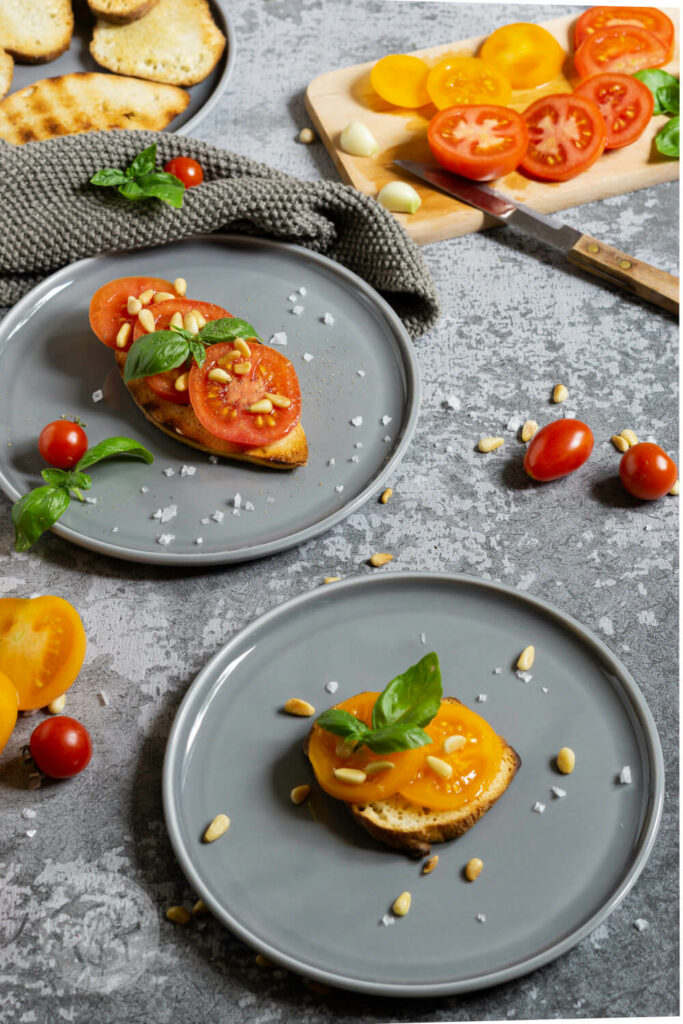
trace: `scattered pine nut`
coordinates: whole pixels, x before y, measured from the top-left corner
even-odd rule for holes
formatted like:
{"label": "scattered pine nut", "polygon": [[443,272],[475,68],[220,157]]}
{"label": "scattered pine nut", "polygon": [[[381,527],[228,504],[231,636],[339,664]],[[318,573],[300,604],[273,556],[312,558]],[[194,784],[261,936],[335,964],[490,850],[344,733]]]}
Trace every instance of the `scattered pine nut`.
{"label": "scattered pine nut", "polygon": [[388,770],[395,767],[394,762],[387,760],[377,760],[379,761],[369,762],[365,767],[366,775],[374,775],[382,771]]}
{"label": "scattered pine nut", "polygon": [[465,747],[467,741],[465,736],[457,734],[446,737],[443,743],[443,749],[446,754],[450,754]]}
{"label": "scattered pine nut", "polygon": [[187,282],[183,277],[179,277],[174,280],[173,286],[178,296],[185,296],[187,289]]}
{"label": "scattered pine nut", "polygon": [[559,384],[554,387],[552,399],[554,403],[558,404],[563,402],[567,400],[568,394],[568,390],[563,384]]}
{"label": "scattered pine nut", "polygon": [[202,899],[198,899],[195,903],[192,908],[192,915],[199,917],[208,915],[208,909]]}
{"label": "scattered pine nut", "polygon": [[426,763],[436,774],[445,779],[450,778],[453,770],[451,765],[440,758],[431,755],[426,756]]}
{"label": "scattered pine nut", "polygon": [[147,306],[151,301],[154,295],[154,289],[148,289],[139,295],[139,300],[142,306]]}
{"label": "scattered pine nut", "polygon": [[155,331],[155,323],[154,316],[150,310],[146,308],[142,308],[138,314],[138,321],[140,325],[146,333],[151,333]]}
{"label": "scattered pine nut", "polygon": [[184,906],[170,906],[165,913],[168,920],[175,924],[186,926],[191,920],[191,916],[188,910]]}
{"label": "scattered pine nut", "polygon": [[535,649],[533,645],[528,645],[521,653],[517,661],[517,669],[521,671],[526,671],[530,670],[534,663],[535,657]]}
{"label": "scattered pine nut", "polygon": [[393,560],[393,555],[388,553],[374,553],[369,560],[370,564],[375,567],[380,567]]}
{"label": "scattered pine nut", "polygon": [[633,447],[638,443],[638,439],[634,431],[630,429],[625,429],[620,432],[620,436],[626,441],[629,447]]}
{"label": "scattered pine nut", "polygon": [[673,486],[669,492],[669,494],[675,496],[680,493],[680,481],[677,479]]}
{"label": "scattered pine nut", "polygon": [[308,145],[315,141],[315,135],[311,128],[305,127],[300,131],[299,136],[299,141],[304,144]]}
{"label": "scattered pine nut", "polygon": [[532,439],[538,430],[538,423],[534,420],[529,419],[525,421],[522,427],[521,438],[523,442],[527,442]]}
{"label": "scattered pine nut", "polygon": [[130,322],[124,322],[117,333],[115,341],[118,348],[124,348],[129,340],[132,328]]}
{"label": "scattered pine nut", "polygon": [[167,292],[159,291],[154,294],[153,300],[152,300],[154,304],[158,304],[163,302],[175,300],[176,296],[171,293]]}
{"label": "scattered pine nut", "polygon": [[499,437],[483,437],[478,443],[479,452],[488,453],[497,449],[504,444],[504,439]]}
{"label": "scattered pine nut", "polygon": [[131,295],[132,296],[128,296],[127,303],[127,311],[129,315],[137,315],[142,308],[142,302],[137,298]]}
{"label": "scattered pine nut", "polygon": [[47,705],[48,711],[52,714],[59,714],[65,709],[66,698],[64,694],[54,699],[51,703]]}
{"label": "scattered pine nut", "polygon": [[465,868],[465,874],[468,881],[473,882],[480,874],[483,868],[483,861],[479,858],[471,858],[468,862]]}
{"label": "scattered pine nut", "polygon": [[284,706],[284,710],[288,713],[296,716],[305,717],[309,717],[316,713],[314,706],[307,701],[297,698],[289,698]]}
{"label": "scattered pine nut", "polygon": [[275,964],[262,954],[257,954],[255,958],[255,962],[260,968],[265,969],[273,969],[275,966]]}
{"label": "scattered pine nut", "polygon": [[409,891],[405,891],[397,897],[392,907],[392,910],[395,915],[401,917],[406,915],[410,910],[412,899],[411,893]]}
{"label": "scattered pine nut", "polygon": [[323,582],[324,584],[328,584],[342,580],[341,579],[341,577],[335,576],[329,576],[324,578]]}
{"label": "scattered pine nut", "polygon": [[213,842],[222,836],[228,829],[230,825],[230,818],[223,813],[219,813],[212,821],[206,829],[203,836],[203,841],[207,843]]}
{"label": "scattered pine nut", "polygon": [[235,374],[239,375],[243,375],[247,373],[251,370],[251,365],[252,365],[250,361],[246,361],[244,362],[234,363],[233,368]]}
{"label": "scattered pine nut", "polygon": [[380,502],[386,505],[393,494],[393,488],[387,488],[382,494],[380,498]]}
{"label": "scattered pine nut", "polygon": [[366,781],[367,777],[366,772],[359,769],[347,768],[342,767],[333,769],[334,776],[340,781],[354,785],[359,785]]}
{"label": "scattered pine nut", "polygon": [[612,435],[611,440],[615,447],[622,453],[626,452],[629,448],[628,442],[623,436],[619,435]]}
{"label": "scattered pine nut", "polygon": [[426,875],[431,874],[437,866],[439,859],[439,855],[433,855],[424,863],[422,869],[421,874]]}
{"label": "scattered pine nut", "polygon": [[175,390],[182,392],[186,392],[189,387],[189,373],[186,372],[182,374],[175,380],[174,385]]}
{"label": "scattered pine nut", "polygon": [[300,805],[307,799],[311,792],[311,786],[308,784],[303,784],[293,788],[290,793],[290,800],[296,805]]}
{"label": "scattered pine nut", "polygon": [[562,747],[558,753],[556,759],[557,769],[563,774],[570,774],[573,772],[575,765],[575,755],[572,749],[567,747]]}

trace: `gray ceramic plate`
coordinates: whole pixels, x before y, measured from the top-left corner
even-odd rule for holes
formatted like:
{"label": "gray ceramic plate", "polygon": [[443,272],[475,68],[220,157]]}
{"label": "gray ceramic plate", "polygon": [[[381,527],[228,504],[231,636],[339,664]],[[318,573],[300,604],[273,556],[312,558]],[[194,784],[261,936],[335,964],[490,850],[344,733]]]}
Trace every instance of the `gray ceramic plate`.
{"label": "gray ceramic plate", "polygon": [[[233,236],[212,236],[143,251],[84,260],[52,275],[19,302],[0,325],[0,486],[13,500],[41,482],[37,437],[42,426],[63,414],[82,417],[91,441],[122,434],[142,441],[155,455],[154,465],[118,459],[92,468],[94,505],[74,501],[54,529],[57,534],[92,550],[138,562],[199,565],[243,561],[284,550],[327,530],[380,491],[413,436],[419,409],[419,375],[413,346],[397,315],[369,285],[335,262],[297,246]],[[286,332],[288,344],[281,349],[295,364],[303,396],[302,418],[310,450],[308,465],[292,471],[273,470],[225,460],[213,465],[207,455],[165,435],[145,420],[122,383],[110,349],[98,342],[88,326],[88,305],[95,290],[111,278],[141,273],[173,279],[186,276],[190,296],[214,302],[249,320],[267,341],[275,332]],[[300,287],[307,289],[301,316],[292,315],[289,297]],[[177,505],[177,516],[163,526],[152,518],[155,511]],[[169,532],[175,539],[165,548],[156,538]],[[243,505],[237,516],[231,504],[238,493]],[[181,476],[182,466],[196,467],[193,476]],[[332,327],[321,322],[326,312],[335,317]],[[101,389],[104,400],[93,404],[92,394]],[[352,426],[351,421],[362,416],[362,426]]]}
{"label": "gray ceramic plate", "polygon": [[[223,55],[216,67],[204,81],[189,89],[191,100],[185,111],[172,121],[166,130],[186,134],[200,123],[218,101],[225,90],[234,65],[235,49],[234,35],[228,15],[225,0],[209,0],[214,19],[226,38],[226,47]],[[90,72],[107,73],[106,69],[97,64],[90,55],[89,48],[94,21],[87,9],[81,14],[82,8],[86,6],[84,0],[82,5],[76,5],[76,23],[70,48],[57,59],[47,64],[33,65],[15,63],[14,72],[10,93],[17,91],[40,80],[78,72]]]}
{"label": "gray ceramic plate", "polygon": [[[660,743],[649,709],[629,673],[596,637],[560,611],[511,589],[462,577],[419,573],[384,573],[324,586],[279,606],[242,631],[210,661],[193,683],[178,712],[167,746],[163,783],[166,820],[176,855],[191,885],[220,921],[246,942],[285,968],[333,985],[383,995],[420,996],[467,992],[520,976],[566,952],[605,919],[635,882],[652,848],[661,813],[664,774]],[[433,848],[441,855],[435,873],[421,877],[419,865],[375,842],[351,821],[343,805],[315,788],[310,807],[291,805],[290,788],[314,780],[301,748],[311,721],[288,716],[279,710],[291,695],[309,699],[318,711],[363,689],[378,689],[431,649],[440,655],[445,693],[457,696],[484,716],[520,753],[523,765],[508,791],[474,828],[454,842]],[[396,897],[406,889],[414,895],[410,915],[387,927],[379,923]],[[208,822],[221,811],[233,819],[228,834],[210,846],[199,841]],[[529,642],[537,647],[531,682],[515,675],[514,661]],[[576,769],[570,777],[554,771],[553,756],[565,744],[576,750]],[[462,868],[473,855],[484,859],[484,871],[473,885],[462,879]],[[633,783],[621,786],[616,778],[624,765],[630,765]],[[340,684],[334,698],[324,687],[333,679]],[[550,795],[554,784],[567,791],[563,799]],[[546,806],[543,814],[531,811],[537,800]]]}

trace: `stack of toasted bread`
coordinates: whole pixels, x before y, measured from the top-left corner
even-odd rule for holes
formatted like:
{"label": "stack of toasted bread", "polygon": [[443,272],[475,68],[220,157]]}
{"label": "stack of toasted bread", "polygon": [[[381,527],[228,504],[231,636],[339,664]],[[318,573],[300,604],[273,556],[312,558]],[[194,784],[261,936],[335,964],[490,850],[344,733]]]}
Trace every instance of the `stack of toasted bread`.
{"label": "stack of toasted bread", "polygon": [[[89,51],[97,63],[114,74],[81,73],[43,79],[6,97],[0,104],[0,138],[15,144],[66,134],[116,128],[162,129],[186,108],[191,98],[182,86],[191,86],[205,79],[221,58],[226,40],[212,18],[208,0],[86,0],[91,13],[96,19]],[[0,0],[0,99],[10,91],[15,60],[22,63],[46,63],[56,59],[69,48],[74,27],[71,0]]]}

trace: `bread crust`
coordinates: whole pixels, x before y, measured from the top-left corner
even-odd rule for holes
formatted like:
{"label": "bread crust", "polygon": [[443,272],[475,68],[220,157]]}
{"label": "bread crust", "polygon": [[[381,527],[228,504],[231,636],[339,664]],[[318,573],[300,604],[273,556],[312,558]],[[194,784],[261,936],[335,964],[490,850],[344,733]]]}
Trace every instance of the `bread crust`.
{"label": "bread crust", "polygon": [[135,21],[145,16],[158,4],[160,0],[128,0],[128,4],[120,2],[120,6],[125,9],[118,13],[112,11],[106,2],[98,2],[98,0],[88,0],[88,5],[92,13],[97,17],[111,24],[120,25]]}
{"label": "bread crust", "polygon": [[[250,449],[213,436],[200,423],[190,405],[181,405],[165,400],[154,392],[142,377],[125,384],[133,399],[148,420],[165,433],[190,447],[228,458],[278,469],[289,469],[306,464],[308,455],[307,441],[301,422],[284,437],[268,446]],[[117,366],[123,379],[126,353],[116,351],[115,356]]]}
{"label": "bread crust", "polygon": [[0,48],[0,99],[9,91],[13,76],[14,61],[10,55],[5,51]]}

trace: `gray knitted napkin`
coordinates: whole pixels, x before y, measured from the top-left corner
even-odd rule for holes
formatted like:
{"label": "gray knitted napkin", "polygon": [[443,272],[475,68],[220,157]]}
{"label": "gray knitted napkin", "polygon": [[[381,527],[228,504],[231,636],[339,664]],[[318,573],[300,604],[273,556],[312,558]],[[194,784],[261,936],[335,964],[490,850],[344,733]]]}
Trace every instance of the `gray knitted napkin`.
{"label": "gray knitted napkin", "polygon": [[[394,308],[414,338],[426,331],[439,316],[434,284],[418,249],[390,213],[348,185],[326,181],[303,182],[252,160],[190,138],[163,133],[134,131],[110,131],[66,136],[16,147],[0,141],[0,307],[11,305],[50,272],[81,258],[107,252],[137,249],[214,231],[229,231],[294,242],[339,261],[374,286]],[[177,154],[197,158],[204,170],[204,184],[186,191],[182,210],[173,209],[157,200],[130,202],[113,189],[92,187],[88,182],[94,172],[105,167],[126,167],[139,152],[156,141],[159,166]]]}

